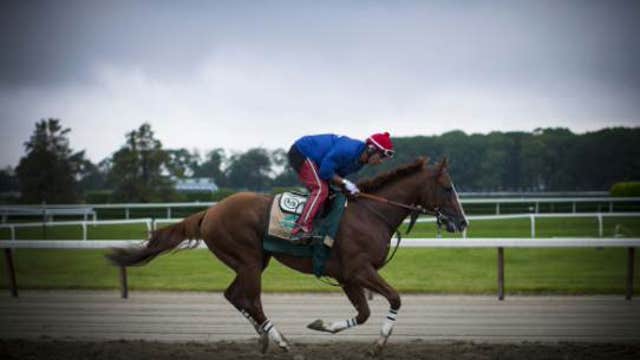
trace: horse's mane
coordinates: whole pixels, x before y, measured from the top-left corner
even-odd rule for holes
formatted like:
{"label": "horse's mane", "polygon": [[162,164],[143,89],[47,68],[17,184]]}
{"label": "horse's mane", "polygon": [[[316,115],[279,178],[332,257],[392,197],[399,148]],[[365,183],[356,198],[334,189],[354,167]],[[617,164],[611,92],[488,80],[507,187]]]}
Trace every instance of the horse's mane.
{"label": "horse's mane", "polygon": [[368,193],[376,191],[395,180],[420,171],[428,163],[428,158],[420,157],[414,162],[397,168],[381,174],[371,179],[366,179],[358,183],[358,187],[360,191]]}

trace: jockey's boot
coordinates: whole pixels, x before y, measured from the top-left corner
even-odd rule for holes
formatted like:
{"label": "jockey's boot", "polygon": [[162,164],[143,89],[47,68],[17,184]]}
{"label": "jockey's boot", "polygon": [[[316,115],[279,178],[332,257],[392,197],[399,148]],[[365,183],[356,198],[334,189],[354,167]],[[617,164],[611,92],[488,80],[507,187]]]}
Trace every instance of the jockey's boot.
{"label": "jockey's boot", "polygon": [[292,229],[290,240],[295,243],[302,245],[308,245],[316,235],[309,229],[302,226],[297,225]]}

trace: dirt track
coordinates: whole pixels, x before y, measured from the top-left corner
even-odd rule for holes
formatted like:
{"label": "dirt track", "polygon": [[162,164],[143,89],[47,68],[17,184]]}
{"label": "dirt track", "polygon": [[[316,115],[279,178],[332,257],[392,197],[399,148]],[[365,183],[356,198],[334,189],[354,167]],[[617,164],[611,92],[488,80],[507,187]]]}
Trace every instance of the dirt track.
{"label": "dirt track", "polygon": [[[254,359],[329,360],[352,359],[372,359],[367,353],[370,344],[359,342],[332,342],[325,344],[296,344],[290,353],[283,353],[271,348],[265,356],[258,353],[256,342],[180,343],[129,341],[95,342],[31,341],[0,341],[0,359],[58,359],[62,360],[91,359],[129,360],[134,359],[205,359],[228,360]],[[516,360],[535,359],[598,359],[615,360],[636,359],[640,358],[640,345],[606,344],[573,344],[569,343],[551,344],[528,343],[522,344],[478,344],[461,342],[435,343],[420,341],[389,344],[382,355],[382,359],[512,359]]]}
{"label": "dirt track", "polygon": [[[128,300],[119,299],[117,292],[91,291],[23,291],[19,299],[0,297],[0,359],[133,359],[137,358],[158,359],[252,359],[258,357],[256,334],[243,317],[228,304],[219,293],[161,293],[133,292]],[[576,297],[512,296],[501,302],[490,296],[442,296],[404,295],[402,308],[393,334],[384,354],[385,359],[413,358],[418,359],[636,359],[640,358],[640,300],[626,301],[621,296]],[[355,312],[344,296],[337,294],[313,295],[309,294],[283,295],[266,294],[263,298],[265,311],[280,330],[295,345],[292,353],[279,353],[273,348],[265,358],[288,359],[363,359],[378,333],[381,321],[389,306],[380,296],[371,301],[372,315],[366,325],[334,335],[315,332],[306,328],[306,324],[317,318],[333,321],[352,317]]]}

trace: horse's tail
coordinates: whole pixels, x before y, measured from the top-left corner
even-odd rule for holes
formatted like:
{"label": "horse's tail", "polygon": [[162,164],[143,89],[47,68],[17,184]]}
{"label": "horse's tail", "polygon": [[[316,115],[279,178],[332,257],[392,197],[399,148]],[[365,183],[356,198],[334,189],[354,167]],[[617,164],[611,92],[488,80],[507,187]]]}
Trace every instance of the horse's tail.
{"label": "horse's tail", "polygon": [[174,249],[180,245],[183,241],[188,240],[188,244],[182,248],[192,248],[197,247],[200,241],[200,225],[207,210],[189,216],[178,223],[153,231],[143,247],[116,248],[112,248],[110,253],[106,255],[106,258],[115,265],[122,266],[127,266],[144,265],[159,255],[170,250]]}

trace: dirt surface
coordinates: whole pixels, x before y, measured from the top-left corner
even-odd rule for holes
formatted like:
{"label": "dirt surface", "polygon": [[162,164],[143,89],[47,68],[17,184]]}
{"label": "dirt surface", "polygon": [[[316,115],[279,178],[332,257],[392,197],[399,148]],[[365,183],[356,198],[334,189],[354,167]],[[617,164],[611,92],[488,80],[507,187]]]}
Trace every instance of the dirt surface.
{"label": "dirt surface", "polygon": [[[66,360],[81,359],[209,359],[232,360],[251,359],[288,359],[295,360],[328,359],[332,360],[347,359],[372,359],[366,352],[371,348],[370,344],[362,342],[349,342],[311,343],[294,344],[292,351],[287,353],[282,352],[272,346],[266,355],[261,355],[258,350],[257,342],[178,343],[133,341],[84,342],[41,339],[36,341],[16,340],[0,340],[0,359],[62,359]],[[531,359],[640,359],[640,344],[622,344],[560,343],[555,344],[539,343],[499,344],[459,342],[438,342],[412,341],[388,344],[380,358],[385,359]]]}

